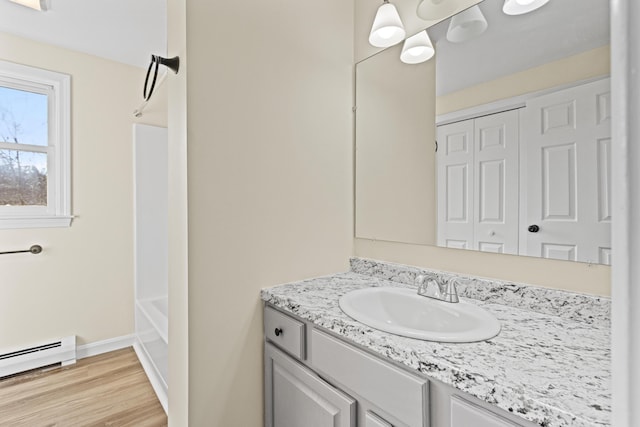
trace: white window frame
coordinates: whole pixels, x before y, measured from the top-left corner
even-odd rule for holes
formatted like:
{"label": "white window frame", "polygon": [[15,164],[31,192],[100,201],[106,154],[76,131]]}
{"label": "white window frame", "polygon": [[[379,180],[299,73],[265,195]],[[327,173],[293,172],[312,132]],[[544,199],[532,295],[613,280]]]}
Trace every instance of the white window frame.
{"label": "white window frame", "polygon": [[[73,218],[71,214],[71,191],[70,132],[71,111],[70,84],[71,79],[69,75],[4,61],[0,61],[0,85],[2,86],[44,94],[48,96],[48,146],[20,145],[28,150],[47,154],[47,206],[0,206],[0,229],[58,227],[69,227]],[[16,150],[15,144],[0,141],[0,149]]]}

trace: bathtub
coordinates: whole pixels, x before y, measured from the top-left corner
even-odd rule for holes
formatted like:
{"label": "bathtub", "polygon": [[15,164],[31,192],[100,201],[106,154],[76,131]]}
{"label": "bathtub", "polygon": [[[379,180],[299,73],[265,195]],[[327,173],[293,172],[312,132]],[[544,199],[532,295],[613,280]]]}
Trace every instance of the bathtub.
{"label": "bathtub", "polygon": [[158,298],[138,300],[138,304],[145,316],[158,333],[164,342],[168,344],[168,297],[162,297]]}
{"label": "bathtub", "polygon": [[134,348],[143,367],[163,407],[167,412],[168,400],[168,297],[163,297],[137,300],[135,313],[136,319],[136,341]]}

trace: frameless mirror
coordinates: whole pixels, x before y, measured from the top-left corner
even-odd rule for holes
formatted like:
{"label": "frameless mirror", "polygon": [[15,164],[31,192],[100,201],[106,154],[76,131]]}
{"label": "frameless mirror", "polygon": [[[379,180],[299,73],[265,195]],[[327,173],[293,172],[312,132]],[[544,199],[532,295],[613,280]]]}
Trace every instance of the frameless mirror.
{"label": "frameless mirror", "polygon": [[356,237],[604,264],[610,264],[610,130],[609,61],[609,6],[606,0],[552,0],[540,9],[521,15],[507,15],[502,12],[503,0],[485,0],[476,7],[486,21],[486,30],[466,38],[452,32],[451,18],[427,29],[437,53],[432,60],[414,66],[400,62],[401,45],[393,46],[356,65]]}

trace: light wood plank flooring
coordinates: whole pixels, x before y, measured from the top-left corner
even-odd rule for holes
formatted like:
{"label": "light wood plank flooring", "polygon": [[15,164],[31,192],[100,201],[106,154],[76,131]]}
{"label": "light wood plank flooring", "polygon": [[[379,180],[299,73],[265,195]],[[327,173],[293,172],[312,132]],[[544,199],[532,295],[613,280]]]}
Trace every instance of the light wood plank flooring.
{"label": "light wood plank flooring", "polygon": [[167,426],[167,418],[132,348],[128,348],[93,357],[82,359],[72,366],[44,371],[35,371],[0,380],[0,426],[57,427],[80,426],[125,426],[146,427]]}

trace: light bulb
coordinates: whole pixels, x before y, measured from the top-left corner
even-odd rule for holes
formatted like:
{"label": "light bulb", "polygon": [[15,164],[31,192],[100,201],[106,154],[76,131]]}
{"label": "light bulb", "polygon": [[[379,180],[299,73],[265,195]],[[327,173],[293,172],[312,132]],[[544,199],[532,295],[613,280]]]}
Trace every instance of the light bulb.
{"label": "light bulb", "polygon": [[377,33],[378,36],[383,39],[387,40],[393,37],[397,30],[393,27],[383,27],[385,28],[380,28]]}
{"label": "light bulb", "polygon": [[416,57],[423,55],[427,49],[426,47],[422,46],[419,46],[408,49],[406,52],[409,55]]}
{"label": "light bulb", "polygon": [[423,31],[405,40],[400,57],[401,61],[407,64],[417,64],[429,60],[435,53],[432,43],[426,31]]}
{"label": "light bulb", "polygon": [[420,0],[417,7],[416,12],[419,18],[429,21],[432,20],[439,20],[450,16],[456,12],[456,2],[451,0]]}
{"label": "light bulb", "polygon": [[388,47],[396,44],[403,40],[406,35],[402,22],[395,6],[386,2],[378,8],[371,30],[369,38],[370,44],[376,47]]}
{"label": "light bulb", "polygon": [[480,36],[488,28],[488,24],[480,8],[476,5],[452,17],[446,35],[447,40],[453,43],[462,43]]}
{"label": "light bulb", "polygon": [[550,0],[505,0],[503,8],[503,12],[508,15],[519,15],[531,12],[545,5]]}
{"label": "light bulb", "polygon": [[38,11],[42,11],[43,12],[48,10],[49,8],[48,1],[46,0],[9,0],[20,5],[25,6]]}

